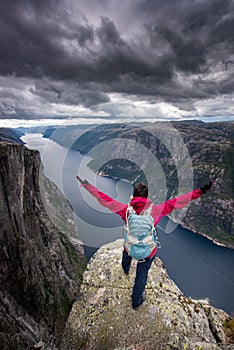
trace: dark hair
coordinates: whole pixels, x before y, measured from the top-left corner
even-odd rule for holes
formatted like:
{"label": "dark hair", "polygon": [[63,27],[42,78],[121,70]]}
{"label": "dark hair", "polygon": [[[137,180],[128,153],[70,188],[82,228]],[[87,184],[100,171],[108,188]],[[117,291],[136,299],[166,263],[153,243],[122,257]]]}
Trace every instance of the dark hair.
{"label": "dark hair", "polygon": [[143,197],[147,198],[148,196],[148,187],[145,183],[141,182],[137,184],[134,187],[133,193],[133,197]]}

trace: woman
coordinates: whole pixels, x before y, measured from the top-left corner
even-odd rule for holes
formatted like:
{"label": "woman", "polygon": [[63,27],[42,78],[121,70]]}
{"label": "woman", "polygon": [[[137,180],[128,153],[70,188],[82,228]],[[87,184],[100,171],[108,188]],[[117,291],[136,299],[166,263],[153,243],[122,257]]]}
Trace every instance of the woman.
{"label": "woman", "polygon": [[[92,196],[96,198],[101,205],[107,208],[111,211],[119,215],[123,219],[125,224],[127,225],[129,205],[138,216],[150,208],[150,215],[152,216],[155,227],[159,222],[162,217],[172,212],[173,210],[182,208],[189,204],[192,201],[200,197],[204,194],[208,192],[213,184],[214,180],[210,181],[210,183],[200,188],[166,201],[160,204],[156,205],[148,198],[148,187],[142,182],[135,185],[133,192],[133,198],[129,204],[124,204],[115,200],[104,193],[100,191],[86,180],[82,180],[78,175],[77,178],[81,184]],[[140,306],[145,299],[145,288],[149,270],[156,255],[157,247],[154,245],[149,255],[143,259],[138,260],[135,281],[132,294],[132,306],[135,311]],[[131,265],[132,257],[124,244],[122,259],[122,267],[125,274],[128,274]]]}

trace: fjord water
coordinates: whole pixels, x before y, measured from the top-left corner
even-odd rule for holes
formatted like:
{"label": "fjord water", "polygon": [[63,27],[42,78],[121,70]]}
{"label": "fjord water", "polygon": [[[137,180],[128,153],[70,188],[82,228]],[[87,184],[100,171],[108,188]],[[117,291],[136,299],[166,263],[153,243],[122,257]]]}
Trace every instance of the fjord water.
{"label": "fjord water", "polygon": [[[71,204],[75,213],[75,220],[77,224],[79,237],[86,246],[97,248],[106,243],[122,237],[122,221],[118,215],[110,213],[107,209],[102,207],[83,189],[79,185],[76,179],[77,174],[87,179],[108,195],[124,203],[128,203],[132,190],[132,186],[126,182],[99,176],[93,173],[87,166],[89,159],[78,152],[65,148],[50,140],[43,138],[41,134],[26,134],[22,139],[26,144],[28,148],[39,150],[44,166],[44,172],[60,189]],[[159,225],[159,236],[162,248],[158,250],[157,255],[164,263],[170,276],[182,291],[186,295],[197,299],[208,298],[213,305],[226,311],[230,314],[234,312],[234,250],[219,246],[206,238],[176,225],[174,231],[167,235],[163,228],[167,225],[168,219],[163,217]]]}

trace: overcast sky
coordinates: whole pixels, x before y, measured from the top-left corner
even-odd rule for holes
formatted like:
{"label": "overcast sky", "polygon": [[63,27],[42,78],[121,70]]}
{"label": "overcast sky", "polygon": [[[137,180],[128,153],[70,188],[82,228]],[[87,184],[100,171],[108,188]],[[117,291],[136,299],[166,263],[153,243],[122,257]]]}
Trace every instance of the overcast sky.
{"label": "overcast sky", "polygon": [[71,123],[88,123],[108,121],[124,121],[137,120],[141,121],[199,119],[206,121],[227,120],[234,120],[234,0],[45,0],[0,0],[0,126],[20,125],[26,120],[31,124],[45,123],[50,124],[61,123],[66,118]]}

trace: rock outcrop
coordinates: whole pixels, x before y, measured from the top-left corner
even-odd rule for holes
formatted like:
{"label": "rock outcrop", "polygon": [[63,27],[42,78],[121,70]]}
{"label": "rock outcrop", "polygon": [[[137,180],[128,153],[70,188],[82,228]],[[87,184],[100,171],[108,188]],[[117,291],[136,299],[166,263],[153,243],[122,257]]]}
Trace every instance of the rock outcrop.
{"label": "rock outcrop", "polygon": [[122,249],[122,240],[118,240],[100,248],[90,261],[84,275],[80,300],[74,304],[67,323],[62,343],[61,349],[65,350],[88,349],[93,350],[100,349],[104,350],[123,349],[141,350],[160,349],[185,349],[189,350],[196,349],[232,349],[223,327],[224,322],[230,321],[230,316],[223,311],[211,306],[207,300],[194,300],[186,297],[169,277],[161,260],[157,258],[151,268],[148,279],[145,302],[135,312],[131,307],[131,294],[135,276],[136,263],[134,261],[127,277],[122,271],[121,265]]}
{"label": "rock outcrop", "polygon": [[[83,272],[86,265],[86,261],[82,245],[78,241],[74,246],[68,236],[58,228],[59,220],[54,224],[56,209],[53,210],[53,219],[48,214],[45,204],[47,202],[51,210],[53,206],[52,194],[42,195],[41,180],[44,184],[44,190],[53,189],[54,197],[57,191],[54,185],[49,184],[48,180],[43,179],[39,152],[30,150],[21,145],[5,143],[0,143],[0,261],[0,348],[5,350],[37,348],[52,349],[59,339],[70,311],[73,301],[77,300]],[[54,207],[59,207],[62,200],[60,195],[60,203],[55,200]],[[65,199],[64,204],[68,211],[69,207]],[[70,215],[67,220],[72,220]]]}

